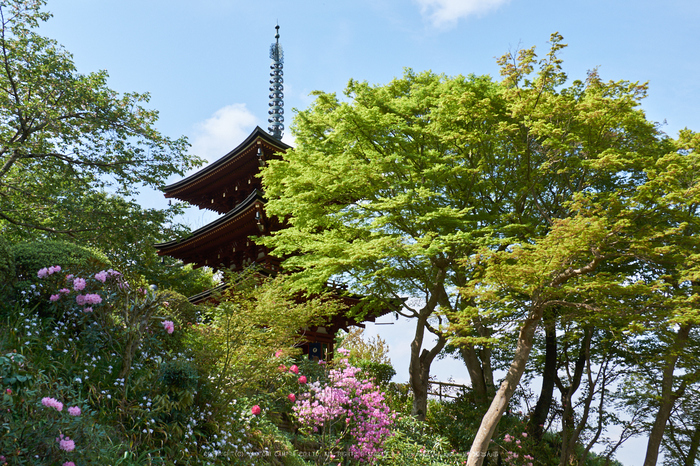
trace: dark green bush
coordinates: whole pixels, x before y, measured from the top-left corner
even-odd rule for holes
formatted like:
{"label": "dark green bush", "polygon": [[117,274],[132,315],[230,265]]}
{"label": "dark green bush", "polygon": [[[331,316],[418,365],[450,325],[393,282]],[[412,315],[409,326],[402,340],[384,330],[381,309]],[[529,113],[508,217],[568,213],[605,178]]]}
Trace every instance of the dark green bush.
{"label": "dark green bush", "polygon": [[162,364],[160,373],[159,382],[168,387],[173,388],[177,388],[183,390],[194,390],[197,386],[199,376],[196,369],[189,362],[181,360],[173,360]]}
{"label": "dark green bush", "polygon": [[0,295],[1,297],[6,288],[14,282],[16,274],[14,257],[9,244],[4,238],[0,237]]}
{"label": "dark green bush", "polygon": [[18,243],[11,247],[16,270],[16,275],[19,280],[33,280],[37,278],[37,271],[43,268],[58,265],[65,269],[73,267],[82,269],[86,266],[97,269],[110,267],[110,260],[100,251],[68,242],[51,240]]}
{"label": "dark green bush", "polygon": [[368,360],[358,360],[355,365],[363,371],[363,372],[368,378],[373,379],[376,384],[382,386],[387,385],[396,374],[396,372],[392,365],[388,364],[380,363]]}
{"label": "dark green bush", "polygon": [[45,240],[43,241],[31,241],[14,244],[11,249],[15,265],[15,273],[14,293],[19,300],[29,307],[39,305],[39,312],[45,313],[49,295],[56,290],[47,285],[47,281],[39,279],[37,274],[40,269],[59,265],[63,270],[76,275],[91,274],[109,267],[110,263],[106,256],[97,250],[62,241]]}
{"label": "dark green bush", "polygon": [[193,304],[183,295],[175,291],[171,291],[167,301],[169,305],[168,309],[173,318],[183,325],[197,323],[198,321],[198,317],[199,307]]}

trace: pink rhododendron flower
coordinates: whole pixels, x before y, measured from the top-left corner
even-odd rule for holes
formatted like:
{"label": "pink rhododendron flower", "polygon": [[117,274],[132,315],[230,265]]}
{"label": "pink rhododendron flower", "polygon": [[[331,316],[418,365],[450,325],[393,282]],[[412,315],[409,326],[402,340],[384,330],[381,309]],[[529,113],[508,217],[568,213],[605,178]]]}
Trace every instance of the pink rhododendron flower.
{"label": "pink rhododendron flower", "polygon": [[275,353],[275,357],[279,358],[283,354],[282,350],[277,350]]}
{"label": "pink rhododendron flower", "polygon": [[73,416],[79,416],[81,415],[81,411],[80,407],[74,406],[73,407],[69,407],[67,410],[70,415]]}
{"label": "pink rhododendron flower", "polygon": [[294,402],[296,401],[296,397],[295,394],[291,393],[286,397],[292,402]]}
{"label": "pink rhododendron flower", "polygon": [[301,376],[300,376],[298,380],[299,384],[306,384],[307,382],[307,377],[303,375]]}
{"label": "pink rhododendron flower", "polygon": [[164,328],[168,334],[172,334],[174,331],[174,322],[170,321],[163,321],[162,323],[164,327]]}
{"label": "pink rhododendron flower", "polygon": [[51,295],[49,299],[50,299],[51,302],[54,302],[59,300],[61,296],[59,295],[61,294],[53,294],[55,295]]}
{"label": "pink rhododendron flower", "polygon": [[63,465],[61,466],[75,466],[75,463],[71,461],[70,461],[63,463]]}
{"label": "pink rhododendron flower", "polygon": [[[330,371],[328,382],[324,385],[317,381],[309,385],[309,391],[300,395],[292,409],[299,423],[315,432],[326,428],[329,423],[345,421],[347,434],[354,440],[349,450],[353,457],[361,461],[366,461],[381,453],[381,446],[386,438],[392,435],[389,427],[394,421],[395,415],[384,401],[384,394],[371,383],[357,378],[361,370],[350,365],[347,359],[341,359],[339,364],[345,367],[336,366]],[[299,377],[299,383],[306,382],[306,376]]]}
{"label": "pink rhododendron flower", "polygon": [[96,294],[88,294],[86,295],[85,296],[85,303],[88,304],[98,304],[102,302],[102,299],[100,295]]}
{"label": "pink rhododendron flower", "polygon": [[59,290],[59,293],[64,294],[69,294],[70,292],[70,290],[66,288],[63,288]]}
{"label": "pink rhododendron flower", "polygon": [[75,442],[68,437],[61,434],[60,435],[60,436],[55,440],[60,443],[59,444],[60,449],[64,450],[68,452],[73,451],[75,448]]}
{"label": "pink rhododendron flower", "polygon": [[282,364],[278,366],[278,370],[281,372],[285,372],[287,368],[286,367],[286,366]]}
{"label": "pink rhododendron flower", "polygon": [[73,282],[73,287],[75,291],[83,291],[86,285],[86,280],[81,278],[75,278]]}
{"label": "pink rhododendron flower", "polygon": [[76,298],[76,303],[81,306],[84,306],[86,303],[86,296],[84,295],[77,295]]}
{"label": "pink rhododendron flower", "polygon": [[38,278],[45,278],[48,274],[48,270],[47,268],[43,268],[39,270],[37,274]]}
{"label": "pink rhododendron flower", "polygon": [[256,415],[260,415],[261,411],[261,409],[259,405],[254,405],[251,410],[252,414],[258,416]]}
{"label": "pink rhododendron flower", "polygon": [[51,407],[56,409],[56,410],[60,412],[63,408],[63,404],[55,399],[53,398],[48,397],[44,397],[43,399],[42,397],[42,404],[47,407]]}
{"label": "pink rhododendron flower", "polygon": [[526,438],[528,435],[525,431],[524,433],[523,431],[522,436]]}
{"label": "pink rhododendron flower", "polygon": [[93,308],[91,307],[86,306],[83,310],[83,311],[87,313],[89,312],[93,312]]}
{"label": "pink rhododendron flower", "polygon": [[297,365],[292,365],[289,369],[289,371],[295,374],[297,374],[299,373],[299,369]]}
{"label": "pink rhododendron flower", "polygon": [[94,276],[95,279],[103,283],[105,282],[108,276],[108,273],[105,271],[101,271],[97,273]]}
{"label": "pink rhododendron flower", "polygon": [[48,275],[59,272],[61,271],[61,267],[57,265],[48,268]]}

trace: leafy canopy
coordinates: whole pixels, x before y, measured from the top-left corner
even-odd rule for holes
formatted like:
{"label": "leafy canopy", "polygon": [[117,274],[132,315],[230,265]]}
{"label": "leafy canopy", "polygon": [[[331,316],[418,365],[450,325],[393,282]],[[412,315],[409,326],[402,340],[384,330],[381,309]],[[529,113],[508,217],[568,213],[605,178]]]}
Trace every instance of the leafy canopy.
{"label": "leafy canopy", "polygon": [[99,229],[102,225],[93,222],[96,209],[91,206],[95,200],[109,204],[108,213],[127,211],[110,197],[137,195],[139,186],[159,187],[170,174],[181,174],[201,163],[200,159],[186,154],[187,142],[185,138],[169,139],[154,128],[158,112],[142,107],[150,99],[148,94],[128,93],[121,95],[107,86],[106,71],[82,74],[77,71],[70,54],[53,40],[35,33],[39,23],[51,16],[42,10],[45,0],[2,0],[0,7],[0,230],[15,232],[40,231],[75,235]]}

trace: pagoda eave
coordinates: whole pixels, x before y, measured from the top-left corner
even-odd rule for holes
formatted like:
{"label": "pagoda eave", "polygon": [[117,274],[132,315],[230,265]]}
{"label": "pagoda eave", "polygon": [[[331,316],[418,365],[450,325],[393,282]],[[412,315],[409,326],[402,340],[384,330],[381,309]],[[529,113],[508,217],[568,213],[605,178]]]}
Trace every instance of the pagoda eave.
{"label": "pagoda eave", "polygon": [[[250,189],[260,189],[260,180],[255,176],[259,171],[260,164],[267,158],[275,157],[276,153],[287,150],[291,147],[270,135],[257,126],[244,142],[217,161],[213,162],[199,171],[180,181],[164,187],[164,194],[166,198],[175,198],[197,206],[224,214],[233,208]],[[231,183],[232,175],[236,183]]]}
{"label": "pagoda eave", "polygon": [[[255,189],[242,203],[222,217],[191,233],[188,237],[155,245],[159,255],[167,255],[181,260],[185,263],[192,263],[196,267],[209,266],[216,269],[225,268],[239,269],[253,262],[261,261],[266,263],[274,260],[269,257],[267,248],[255,244],[249,237],[259,236],[268,232],[273,224],[264,215],[264,201],[261,193]],[[267,265],[277,269],[276,261]]]}

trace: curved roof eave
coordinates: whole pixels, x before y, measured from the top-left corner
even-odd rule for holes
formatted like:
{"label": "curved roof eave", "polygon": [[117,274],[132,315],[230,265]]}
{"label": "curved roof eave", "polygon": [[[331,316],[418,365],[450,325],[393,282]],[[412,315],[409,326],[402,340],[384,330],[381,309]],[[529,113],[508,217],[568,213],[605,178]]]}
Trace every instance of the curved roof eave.
{"label": "curved roof eave", "polygon": [[190,184],[194,183],[210,174],[245,150],[255,142],[259,137],[268,143],[280,149],[280,151],[285,151],[292,147],[274,137],[258,126],[252,132],[244,141],[231,151],[222,157],[195,173],[179,181],[164,187],[162,192],[176,191]]}
{"label": "curved roof eave", "polygon": [[164,251],[170,248],[183,245],[185,243],[190,242],[227,223],[233,220],[241,214],[247,211],[252,206],[259,202],[263,204],[265,203],[262,193],[255,188],[247,198],[226,214],[202,227],[190,233],[187,237],[170,241],[163,243],[154,244],[154,247],[160,251]]}

